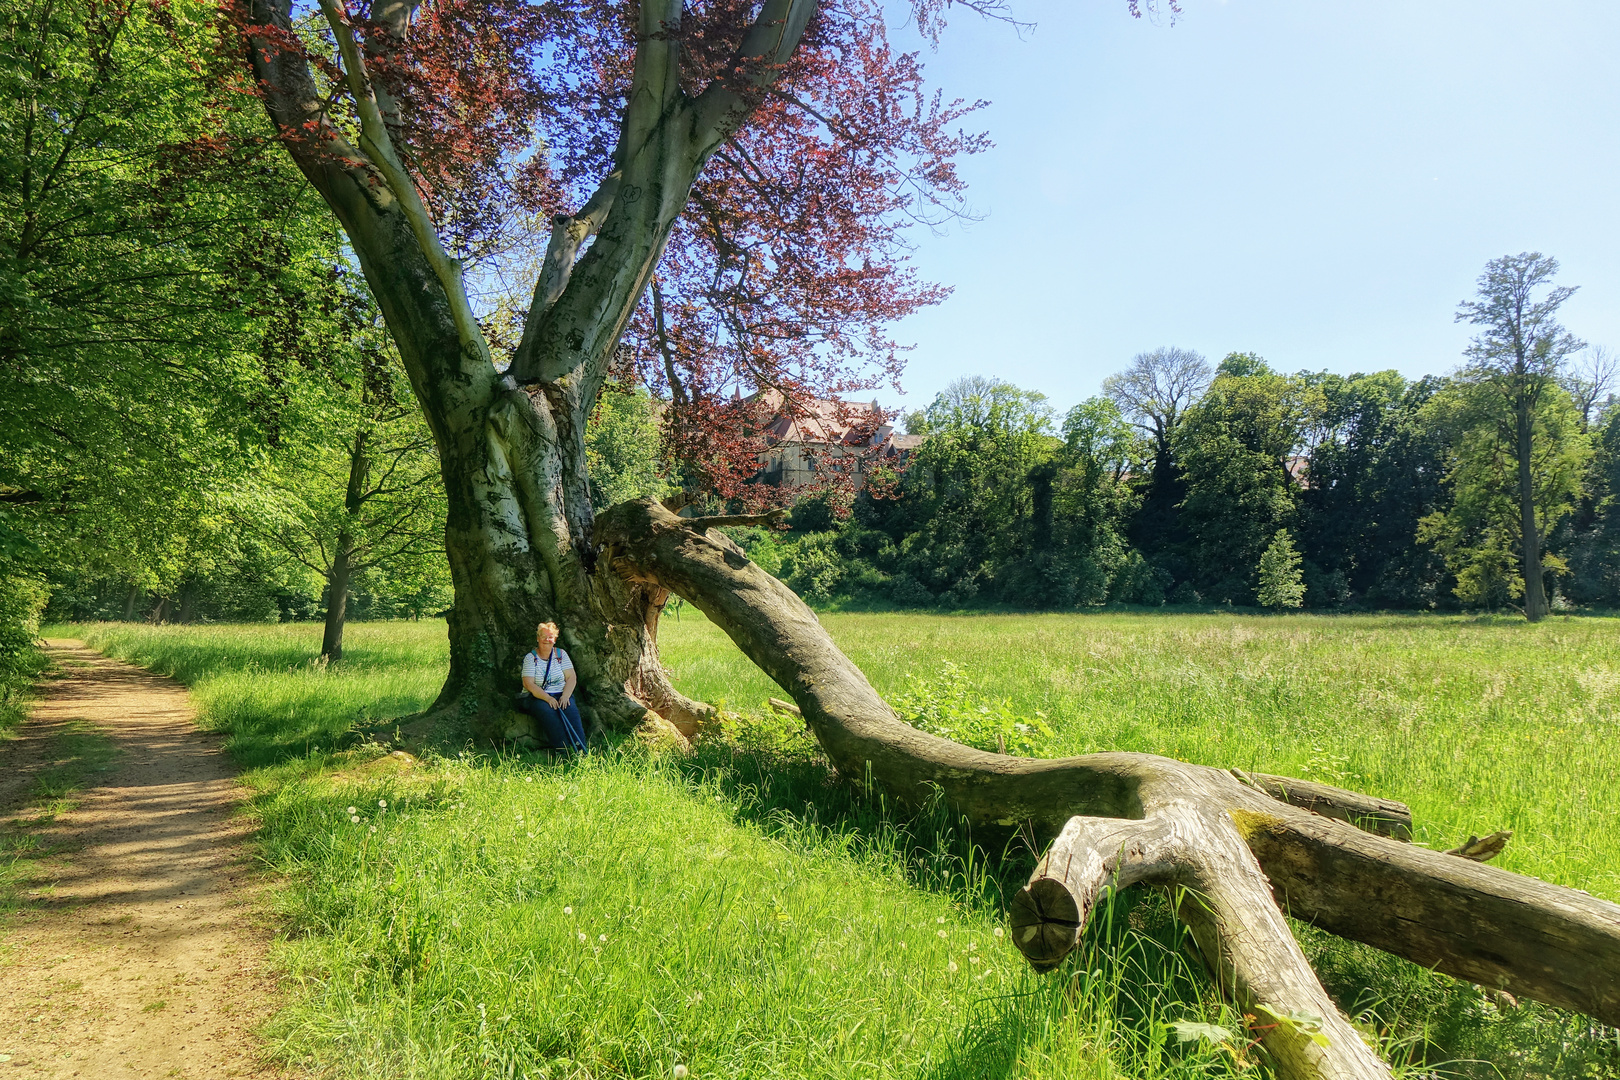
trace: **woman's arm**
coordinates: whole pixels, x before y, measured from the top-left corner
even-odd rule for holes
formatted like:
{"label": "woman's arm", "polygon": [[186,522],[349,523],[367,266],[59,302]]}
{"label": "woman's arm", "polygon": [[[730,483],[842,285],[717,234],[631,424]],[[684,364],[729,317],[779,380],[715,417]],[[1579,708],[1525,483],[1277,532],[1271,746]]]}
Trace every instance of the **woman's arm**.
{"label": "woman's arm", "polygon": [[573,667],[564,669],[564,686],[556,707],[560,709],[566,707],[571,699],[577,682],[577,676]]}

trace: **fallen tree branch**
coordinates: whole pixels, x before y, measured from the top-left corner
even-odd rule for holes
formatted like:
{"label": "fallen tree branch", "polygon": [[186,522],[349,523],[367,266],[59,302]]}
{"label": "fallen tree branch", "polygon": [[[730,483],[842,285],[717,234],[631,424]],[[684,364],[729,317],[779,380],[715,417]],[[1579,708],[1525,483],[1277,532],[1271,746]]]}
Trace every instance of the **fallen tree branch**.
{"label": "fallen tree branch", "polygon": [[762,514],[744,515],[715,515],[683,519],[688,527],[701,532],[711,528],[734,526],[752,526],[772,524],[781,519],[787,512],[787,508],[778,508]]}
{"label": "fallen tree branch", "polygon": [[[605,511],[595,523],[605,565],[629,579],[669,589],[696,605],[793,698],[834,766],[848,776],[870,776],[902,799],[921,805],[936,790],[971,823],[1050,838],[1059,835],[1073,817],[1119,819],[1110,835],[1151,839],[1153,832],[1129,832],[1129,824],[1195,811],[1201,826],[1199,843],[1181,847],[1175,882],[1188,882],[1212,907],[1179,905],[1215,974],[1239,1003],[1252,999],[1278,1015],[1320,1016],[1325,1034],[1331,1024],[1319,983],[1304,978],[1286,949],[1282,912],[1445,973],[1620,1024],[1620,905],[1363,830],[1335,817],[1395,833],[1404,806],[1285,778],[1247,776],[1147,754],[1101,753],[1053,761],[985,754],[905,725],[829,638],[812,612],[785,585],[753,564],[722,534],[700,531],[652,501],[636,501]],[[1320,1061],[1298,1041],[1302,1027],[1278,1022],[1259,1035],[1284,1077],[1370,1076],[1362,1051],[1331,1034]],[[1044,899],[1028,909],[1054,918],[1040,931],[1042,965],[1057,963],[1077,939],[1090,902],[1083,881],[1066,917]],[[1271,961],[1262,964],[1245,936],[1257,932]],[[1254,863],[1253,876],[1231,870],[1233,861]],[[1270,878],[1270,895],[1253,887]]]}
{"label": "fallen tree branch", "polygon": [[1344,821],[1363,829],[1396,839],[1410,841],[1412,833],[1412,819],[1409,807],[1402,803],[1309,781],[1230,769],[1230,773],[1241,782],[1253,787],[1278,800],[1322,816]]}

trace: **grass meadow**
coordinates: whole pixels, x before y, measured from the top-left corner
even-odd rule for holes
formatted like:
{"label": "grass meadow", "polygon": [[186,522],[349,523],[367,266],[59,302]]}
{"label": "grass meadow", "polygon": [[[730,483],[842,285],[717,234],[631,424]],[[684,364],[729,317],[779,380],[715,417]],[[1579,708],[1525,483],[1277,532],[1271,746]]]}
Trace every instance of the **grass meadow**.
{"label": "grass meadow", "polygon": [[[342,665],[315,667],[319,626],[54,628],[190,684],[206,725],[224,731],[252,789],[264,863],[276,875],[286,1002],[268,1034],[287,1061],[333,1077],[669,1077],[680,1064],[694,1077],[1165,1078],[1253,1075],[1243,1043],[1179,1042],[1170,1025],[1188,1019],[1233,1026],[1157,897],[1127,894],[1097,916],[1077,956],[1052,976],[1032,976],[1004,937],[1002,900],[1029,870],[1030,853],[977,852],[941,811],[905,818],[829,776],[810,743],[752,717],[775,688],[690,607],[660,629],[665,658],[682,689],[741,714],[728,739],[707,740],[688,758],[651,757],[629,742],[567,764],[469,751],[430,757],[408,769],[353,741],[352,729],[419,709],[435,695],[446,662],[443,623],[354,624]],[[826,614],[823,623],[884,694],[900,695],[954,661],[988,702],[1048,718],[1047,755],[1119,748],[1322,779],[1409,801],[1422,843],[1449,846],[1472,832],[1517,831],[1500,864],[1620,901],[1620,623],[1597,619],[1512,620],[1381,616]],[[1307,951],[1340,1001],[1406,1076],[1620,1078],[1620,1035],[1587,1019],[1501,998],[1299,926]]]}

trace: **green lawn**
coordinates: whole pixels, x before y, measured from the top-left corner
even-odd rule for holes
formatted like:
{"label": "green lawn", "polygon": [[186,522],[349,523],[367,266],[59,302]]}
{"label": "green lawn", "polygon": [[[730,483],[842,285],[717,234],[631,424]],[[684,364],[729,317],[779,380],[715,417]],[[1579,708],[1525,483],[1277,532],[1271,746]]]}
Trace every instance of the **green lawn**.
{"label": "green lawn", "polygon": [[[95,645],[189,682],[205,717],[246,765],[287,931],[278,955],[292,993],[272,1032],[285,1056],[337,1076],[661,1077],[684,1063],[695,1077],[1205,1077],[1240,1072],[1218,1047],[1175,1043],[1168,1022],[1224,1017],[1156,898],[1128,896],[1093,924],[1086,948],[1058,975],[1033,977],[997,931],[1002,897],[1024,867],[986,865],[940,814],[902,821],[825,774],[811,748],[785,739],[711,743],[688,760],[652,759],[629,747],[564,767],[474,754],[442,759],[398,775],[364,766],[365,752],[336,750],[350,726],[418,709],[435,694],[445,659],[442,623],[353,625],[345,662],[330,671],[312,665],[320,627],[78,628]],[[969,616],[824,615],[827,628],[886,694],[954,659],[990,699],[1048,714],[1053,754],[1119,747],[1326,779],[1410,801],[1423,843],[1449,843],[1469,831],[1519,830],[1503,864],[1620,900],[1619,781],[1612,697],[1620,686],[1619,622],[1562,619],[1534,627],[1508,620],[1150,615]],[[1408,1073],[1508,1077],[1620,1077],[1616,1033],[1538,1006],[1504,1007],[1473,988],[1301,928],[1307,949],[1333,989]],[[685,691],[745,711],[776,690],[690,608],[660,629],[666,659]]]}

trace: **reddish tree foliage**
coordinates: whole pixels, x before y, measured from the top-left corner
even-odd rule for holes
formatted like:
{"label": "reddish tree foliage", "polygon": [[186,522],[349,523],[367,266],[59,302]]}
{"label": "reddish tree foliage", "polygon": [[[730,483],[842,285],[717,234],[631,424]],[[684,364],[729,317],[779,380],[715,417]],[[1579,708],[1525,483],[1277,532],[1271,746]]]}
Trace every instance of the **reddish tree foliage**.
{"label": "reddish tree foliage", "polygon": [[[838,396],[898,381],[904,353],[890,332],[895,320],[946,297],[948,289],[921,280],[909,263],[906,229],[950,220],[965,208],[956,161],[989,145],[983,136],[960,130],[961,119],[982,104],[947,101],[926,87],[918,55],[893,48],[878,0],[823,0],[797,48],[763,91],[735,66],[738,46],[758,10],[753,0],[701,0],[687,5],[678,34],[683,89],[694,96],[716,79],[745,89],[751,119],[713,153],[659,263],[656,280],[625,329],[618,374],[645,383],[669,399],[668,445],[702,484],[730,498],[741,494],[760,444],[731,397],[773,387],[793,401]],[[369,0],[340,11],[360,43],[382,115],[447,249],[468,267],[469,286],[486,316],[498,298],[519,325],[532,281],[547,217],[578,214],[615,167],[636,51],[636,7],[614,0],[427,0]],[[317,143],[354,132],[353,105],[330,34],[313,7],[278,44],[296,47],[325,78],[326,109],[298,137]],[[916,7],[919,26],[932,33],[943,4],[939,0]],[[246,13],[236,9],[230,22],[245,27]],[[994,15],[998,5],[967,5]]]}

